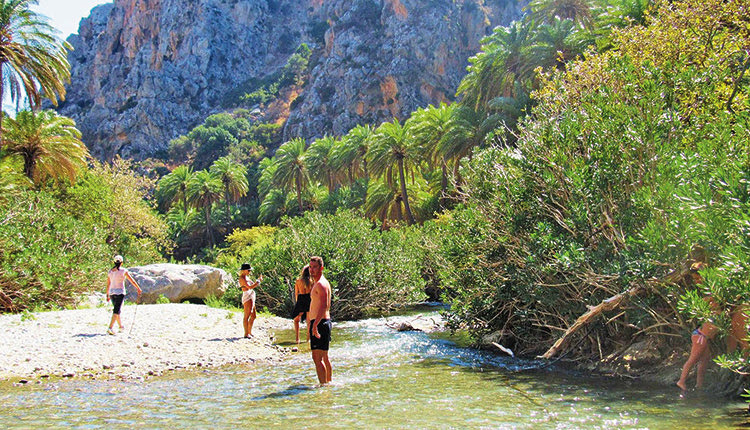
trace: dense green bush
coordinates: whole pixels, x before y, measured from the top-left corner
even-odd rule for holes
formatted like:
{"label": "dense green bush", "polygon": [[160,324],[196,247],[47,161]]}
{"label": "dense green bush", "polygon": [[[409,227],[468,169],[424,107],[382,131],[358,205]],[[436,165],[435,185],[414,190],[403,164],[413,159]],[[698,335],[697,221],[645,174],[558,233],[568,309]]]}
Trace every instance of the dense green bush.
{"label": "dense green bush", "polygon": [[[282,226],[274,235],[272,240],[263,240],[237,252],[228,252],[218,258],[216,263],[235,274],[242,262],[249,262],[255,269],[254,276],[264,274],[264,282],[258,290],[258,305],[282,316],[288,315],[292,308],[292,294],[294,282],[303,266],[308,263],[311,256],[318,255],[324,259],[325,267],[324,274],[333,288],[332,313],[335,319],[349,319],[380,314],[394,309],[402,305],[425,300],[425,281],[422,276],[423,252],[414,238],[419,233],[409,229],[380,232],[369,221],[354,213],[345,211],[332,216],[310,212],[301,217],[284,219]],[[228,300],[238,300],[236,291],[228,294]]]}
{"label": "dense green bush", "polygon": [[26,190],[8,197],[0,206],[0,312],[17,312],[29,309],[47,309],[74,305],[81,293],[104,290],[107,272],[114,254],[123,254],[128,266],[161,261],[161,251],[169,251],[170,245],[166,238],[166,227],[144,199],[153,185],[149,180],[130,173],[129,164],[119,161],[111,166],[95,166],[84,173],[75,185],[61,185],[57,188],[48,188],[36,191]]}
{"label": "dense green bush", "polygon": [[107,265],[113,254],[93,225],[72,217],[52,195],[42,192],[26,192],[9,199],[7,203],[0,206],[0,248],[0,312],[19,312],[27,309],[57,307],[73,304],[78,293],[103,288]]}
{"label": "dense green bush", "polygon": [[[744,25],[736,3],[686,1],[662,8],[647,28],[634,28],[615,33],[613,50],[570,65],[567,71],[552,75],[538,94],[533,116],[523,123],[516,149],[487,149],[465,167],[465,204],[443,220],[438,243],[446,260],[439,271],[454,324],[471,328],[476,335],[498,330],[522,352],[544,352],[588,307],[635,286],[645,286],[675,270],[679,270],[697,245],[706,249],[712,271],[705,274],[706,286],[728,309],[748,296],[750,234],[747,180],[750,174],[749,83],[744,74],[748,63],[740,54],[750,39],[749,33],[734,31]],[[664,283],[623,312],[610,315],[609,324],[596,324],[580,334],[575,353],[579,357],[601,358],[600,353],[619,349],[638,335],[685,334],[684,318],[705,314],[681,284]],[[673,313],[680,306],[683,315]]]}

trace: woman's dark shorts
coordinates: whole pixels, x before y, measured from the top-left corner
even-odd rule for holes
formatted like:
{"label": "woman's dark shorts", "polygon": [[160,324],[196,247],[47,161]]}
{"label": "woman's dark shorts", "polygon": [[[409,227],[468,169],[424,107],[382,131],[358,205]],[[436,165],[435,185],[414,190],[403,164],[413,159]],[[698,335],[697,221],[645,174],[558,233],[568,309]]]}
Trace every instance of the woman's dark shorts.
{"label": "woman's dark shorts", "polygon": [[315,320],[310,320],[309,335],[311,350],[329,350],[329,346],[331,339],[331,335],[332,323],[330,319],[322,319],[318,326],[318,331],[320,335],[320,338],[316,338],[312,333],[312,329],[315,324]]}
{"label": "woman's dark shorts", "polygon": [[124,300],[125,295],[123,294],[113,294],[115,295],[110,295],[110,298],[114,307],[113,314],[115,314],[119,315],[121,311],[121,306]]}
{"label": "woman's dark shorts", "polygon": [[310,307],[311,299],[310,294],[299,294],[294,309],[292,313],[292,318],[296,318],[299,314],[303,314],[308,312]]}

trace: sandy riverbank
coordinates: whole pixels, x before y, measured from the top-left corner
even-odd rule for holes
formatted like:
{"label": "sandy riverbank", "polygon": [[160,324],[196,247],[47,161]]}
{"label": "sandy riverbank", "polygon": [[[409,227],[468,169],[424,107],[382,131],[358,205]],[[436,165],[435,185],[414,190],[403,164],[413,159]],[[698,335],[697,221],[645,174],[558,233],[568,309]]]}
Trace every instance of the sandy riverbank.
{"label": "sandy riverbank", "polygon": [[36,313],[23,315],[0,315],[0,380],[24,381],[50,377],[74,377],[120,379],[140,379],[178,369],[281,360],[290,350],[271,344],[274,331],[292,328],[291,320],[277,317],[259,317],[255,323],[252,340],[242,338],[241,313],[191,304],[123,306],[122,319],[126,329],[111,336],[106,333],[111,314],[111,307]]}

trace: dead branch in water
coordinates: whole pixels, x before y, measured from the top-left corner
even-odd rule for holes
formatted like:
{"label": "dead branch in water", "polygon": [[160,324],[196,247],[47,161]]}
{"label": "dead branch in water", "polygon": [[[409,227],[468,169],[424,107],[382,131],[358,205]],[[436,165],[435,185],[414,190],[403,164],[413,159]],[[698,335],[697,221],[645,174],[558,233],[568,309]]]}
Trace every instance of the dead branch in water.
{"label": "dead branch in water", "polygon": [[599,304],[595,306],[590,306],[588,311],[579,317],[553,345],[542,355],[538,358],[546,359],[550,359],[568,346],[572,338],[580,329],[589,324],[599,316],[605,312],[611,311],[619,308],[628,302],[632,298],[654,290],[656,286],[668,283],[675,283],[684,278],[688,274],[691,261],[687,262],[678,270],[676,270],[661,279],[648,281],[645,285],[637,285],[629,289],[622,293],[617,294],[603,301]]}

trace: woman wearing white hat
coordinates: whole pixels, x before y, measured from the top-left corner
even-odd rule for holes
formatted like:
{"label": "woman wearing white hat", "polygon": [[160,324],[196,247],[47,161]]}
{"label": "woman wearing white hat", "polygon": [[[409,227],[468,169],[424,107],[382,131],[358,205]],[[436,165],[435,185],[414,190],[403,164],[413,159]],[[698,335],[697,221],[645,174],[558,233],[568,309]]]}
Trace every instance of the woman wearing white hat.
{"label": "woman wearing white hat", "polygon": [[114,307],[112,316],[107,333],[114,336],[113,326],[115,322],[118,322],[121,332],[124,328],[120,318],[120,310],[126,293],[125,288],[125,282],[126,278],[138,291],[138,298],[140,298],[142,291],[140,287],[127,270],[121,267],[124,258],[120,255],[114,256],[114,267],[108,273],[106,296],[108,301],[112,301]]}

